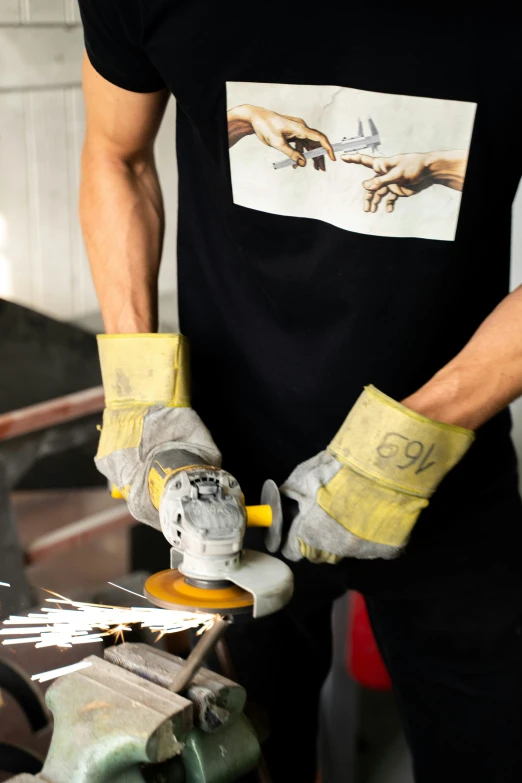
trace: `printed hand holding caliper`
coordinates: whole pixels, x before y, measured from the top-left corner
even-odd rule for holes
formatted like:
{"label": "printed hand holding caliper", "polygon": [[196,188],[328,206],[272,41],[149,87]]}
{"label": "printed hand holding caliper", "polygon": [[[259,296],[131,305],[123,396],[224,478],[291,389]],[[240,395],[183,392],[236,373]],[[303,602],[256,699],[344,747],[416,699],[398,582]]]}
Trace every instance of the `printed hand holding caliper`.
{"label": "printed hand holding caliper", "polygon": [[[239,141],[246,136],[255,134],[262,143],[283,153],[288,157],[283,161],[284,165],[305,167],[307,157],[322,158],[322,164],[314,161],[315,170],[324,170],[324,155],[328,154],[332,162],[336,160],[333,148],[326,136],[318,130],[310,128],[303,119],[287,115],[282,115],[264,108],[244,104],[231,109],[227,112],[229,148],[233,146]],[[289,141],[294,141],[296,146],[292,147]]]}

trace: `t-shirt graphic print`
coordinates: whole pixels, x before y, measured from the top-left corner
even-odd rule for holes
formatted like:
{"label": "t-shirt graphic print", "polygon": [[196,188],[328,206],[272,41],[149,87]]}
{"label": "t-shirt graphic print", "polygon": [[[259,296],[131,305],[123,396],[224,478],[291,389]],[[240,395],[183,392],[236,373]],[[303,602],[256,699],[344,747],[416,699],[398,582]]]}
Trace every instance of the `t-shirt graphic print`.
{"label": "t-shirt graphic print", "polygon": [[227,82],[227,114],[233,196],[235,204],[269,213],[321,220],[347,230],[364,234],[391,237],[412,237],[451,241],[455,238],[476,109],[475,103],[369,92],[345,87]]}

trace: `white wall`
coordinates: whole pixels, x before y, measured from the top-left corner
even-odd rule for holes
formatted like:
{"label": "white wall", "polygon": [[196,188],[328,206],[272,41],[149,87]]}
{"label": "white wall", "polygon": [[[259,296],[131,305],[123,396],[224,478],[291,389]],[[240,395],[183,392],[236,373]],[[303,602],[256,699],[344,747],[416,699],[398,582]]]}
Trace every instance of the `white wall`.
{"label": "white wall", "polygon": [[[79,179],[79,158],[84,130],[84,114],[80,83],[83,40],[76,0],[0,0],[0,297],[9,298],[61,319],[76,320],[98,309],[77,218],[77,199]],[[170,215],[177,215],[177,176],[175,162],[175,104],[171,101],[157,144],[157,153],[167,210]],[[170,219],[168,227],[160,285],[163,293],[176,291],[175,259],[176,219]]]}

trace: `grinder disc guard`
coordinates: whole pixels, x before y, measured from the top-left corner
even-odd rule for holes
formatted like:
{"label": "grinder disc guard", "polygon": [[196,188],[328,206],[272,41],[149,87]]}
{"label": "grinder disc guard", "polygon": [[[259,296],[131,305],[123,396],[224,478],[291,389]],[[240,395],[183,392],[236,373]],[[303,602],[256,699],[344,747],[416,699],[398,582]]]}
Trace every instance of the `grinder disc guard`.
{"label": "grinder disc guard", "polygon": [[162,608],[174,610],[197,611],[208,613],[230,614],[251,613],[254,603],[254,596],[245,590],[231,583],[213,588],[201,587],[190,584],[186,577],[177,569],[168,569],[152,575],[145,581],[144,595],[152,603]]}
{"label": "grinder disc guard", "polygon": [[[293,593],[293,575],[289,567],[278,559],[267,554],[249,550],[243,550],[239,566],[212,579],[203,574],[191,573],[186,575],[184,562],[180,563],[180,569],[170,569],[153,575],[145,581],[144,596],[156,605],[163,608],[226,614],[251,612],[254,618],[268,615],[280,610],[289,602]],[[196,586],[202,579],[206,587]],[[224,587],[223,580],[227,582]]]}

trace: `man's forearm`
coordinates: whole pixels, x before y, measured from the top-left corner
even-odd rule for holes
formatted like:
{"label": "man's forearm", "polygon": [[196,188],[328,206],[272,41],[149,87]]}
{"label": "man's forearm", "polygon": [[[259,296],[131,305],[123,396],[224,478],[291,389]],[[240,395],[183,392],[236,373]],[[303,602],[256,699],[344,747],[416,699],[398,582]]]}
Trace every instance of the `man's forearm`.
{"label": "man's forearm", "polygon": [[480,327],[460,353],[419,390],[403,401],[404,405],[435,420],[458,425],[475,430],[522,394],[522,285],[504,299]]}
{"label": "man's forearm", "polygon": [[93,278],[100,305],[106,331],[110,333],[150,332],[157,330],[158,310],[157,284],[164,232],[164,219],[162,197],[152,151],[136,160],[125,161],[112,154],[92,149],[87,141],[83,149],[80,213],[82,227]]}

